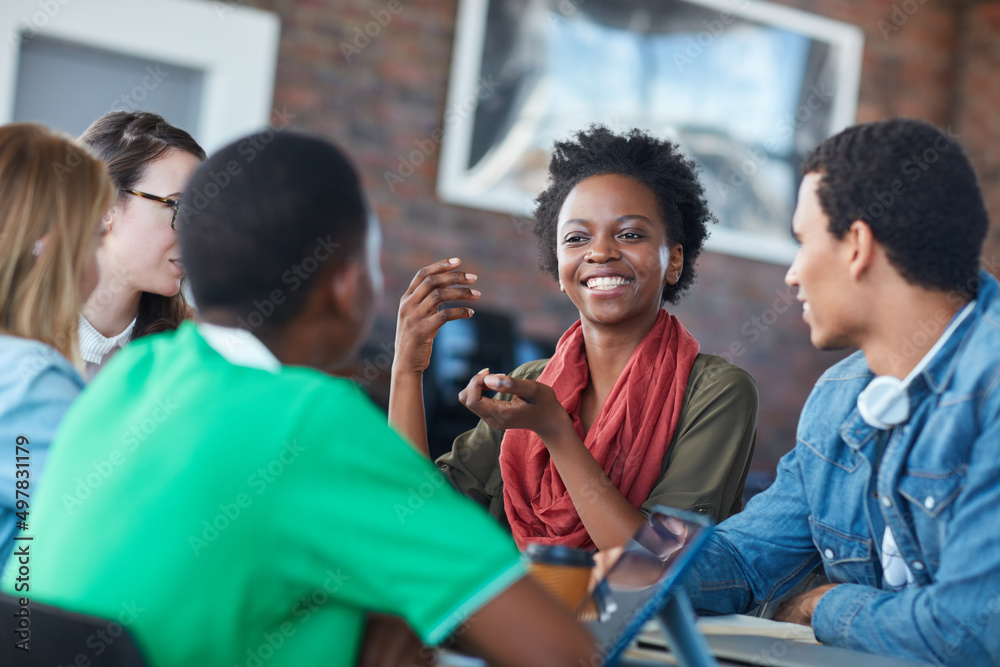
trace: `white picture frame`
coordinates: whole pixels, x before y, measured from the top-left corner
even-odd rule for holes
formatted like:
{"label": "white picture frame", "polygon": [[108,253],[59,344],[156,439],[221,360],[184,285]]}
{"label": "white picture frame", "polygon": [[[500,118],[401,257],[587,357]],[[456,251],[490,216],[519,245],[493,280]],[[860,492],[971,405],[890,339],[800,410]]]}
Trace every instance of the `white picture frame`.
{"label": "white picture frame", "polygon": [[460,0],[457,20],[437,186],[438,196],[448,203],[530,217],[534,199],[543,188],[553,143],[596,121],[620,132],[635,127],[675,141],[699,164],[709,206],[719,219],[705,249],[781,264],[789,264],[797,248],[789,232],[802,158],[814,145],[855,122],[864,33],[858,27],[772,3],[755,0],[674,0],[662,2],[631,0]]}
{"label": "white picture frame", "polygon": [[209,153],[239,137],[271,124],[280,24],[276,14],[242,6],[236,2],[175,0],[5,0],[0,5],[0,124],[13,121],[19,58],[24,42],[39,35],[72,44],[196,70],[202,74],[203,86],[199,99],[198,127],[185,127]]}

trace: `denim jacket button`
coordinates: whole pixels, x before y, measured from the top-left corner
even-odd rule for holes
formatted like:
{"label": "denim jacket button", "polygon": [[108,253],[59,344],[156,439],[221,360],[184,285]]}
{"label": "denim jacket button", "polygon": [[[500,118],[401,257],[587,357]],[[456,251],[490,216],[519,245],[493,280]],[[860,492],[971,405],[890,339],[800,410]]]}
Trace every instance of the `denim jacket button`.
{"label": "denim jacket button", "polygon": [[892,503],[891,498],[887,495],[881,495],[881,502],[886,508],[891,507]]}
{"label": "denim jacket button", "polygon": [[936,502],[934,498],[928,495],[924,501],[924,505],[926,509],[931,510],[935,506]]}
{"label": "denim jacket button", "polygon": [[913,569],[917,570],[919,571],[924,569],[924,564],[920,561],[914,561],[913,565]]}
{"label": "denim jacket button", "polygon": [[824,551],[824,555],[827,560],[831,560],[833,559],[835,555],[833,551],[828,548]]}

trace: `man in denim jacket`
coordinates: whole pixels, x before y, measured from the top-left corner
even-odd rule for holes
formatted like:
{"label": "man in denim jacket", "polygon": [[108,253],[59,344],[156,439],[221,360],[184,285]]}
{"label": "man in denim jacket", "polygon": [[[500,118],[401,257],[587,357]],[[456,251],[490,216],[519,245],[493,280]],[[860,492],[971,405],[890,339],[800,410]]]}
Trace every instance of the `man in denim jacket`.
{"label": "man in denim jacket", "polygon": [[819,349],[861,348],[820,377],[801,414],[795,447],[780,462],[775,483],[737,515],[722,523],[686,586],[699,613],[741,613],[781,596],[821,563],[830,584],[793,596],[779,607],[775,619],[809,624],[823,644],[941,664],[968,665],[1000,664],[1000,299],[997,281],[978,267],[988,219],[973,169],[956,140],[923,121],[895,120],[852,127],[824,142],[807,157],[792,228],[801,246],[785,280],[797,288],[813,343]]}

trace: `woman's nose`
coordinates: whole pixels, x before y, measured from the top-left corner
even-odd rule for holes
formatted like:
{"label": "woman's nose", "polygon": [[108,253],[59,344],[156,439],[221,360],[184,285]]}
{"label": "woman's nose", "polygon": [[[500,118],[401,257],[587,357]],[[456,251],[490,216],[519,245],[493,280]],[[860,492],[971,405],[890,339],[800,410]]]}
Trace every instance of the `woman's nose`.
{"label": "woman's nose", "polygon": [[603,263],[613,259],[620,259],[620,251],[614,239],[610,237],[598,236],[593,241],[585,257],[588,261],[599,262]]}

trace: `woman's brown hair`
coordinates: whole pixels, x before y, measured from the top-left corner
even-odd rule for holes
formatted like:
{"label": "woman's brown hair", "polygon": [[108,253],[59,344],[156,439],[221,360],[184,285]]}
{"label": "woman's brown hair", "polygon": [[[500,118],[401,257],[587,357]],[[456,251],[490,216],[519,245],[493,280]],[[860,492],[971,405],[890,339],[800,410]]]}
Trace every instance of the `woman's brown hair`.
{"label": "woman's brown hair", "polygon": [[82,303],[80,288],[88,264],[94,260],[100,222],[115,196],[105,165],[69,137],[58,134],[41,125],[18,123],[0,127],[0,332],[44,342],[75,363],[79,363],[77,335],[79,313]]}
{"label": "woman's brown hair", "polygon": [[[117,111],[108,113],[98,119],[81,135],[80,140],[105,162],[120,199],[126,197],[123,191],[132,189],[142,179],[149,164],[173,150],[179,150],[192,154],[204,163],[206,153],[188,132],[168,124],[160,115],[148,112],[127,112]],[[187,303],[182,290],[170,297],[146,292],[141,294],[132,340],[150,334],[177,328],[182,321],[191,317],[191,308]]]}

